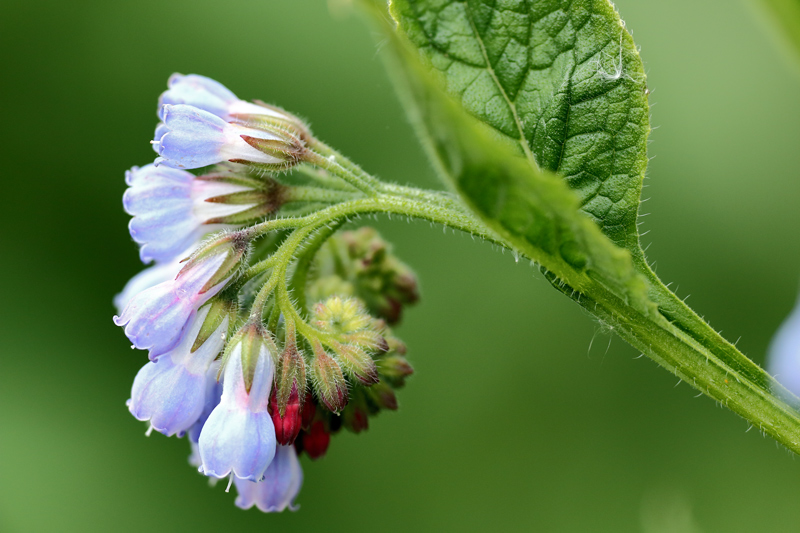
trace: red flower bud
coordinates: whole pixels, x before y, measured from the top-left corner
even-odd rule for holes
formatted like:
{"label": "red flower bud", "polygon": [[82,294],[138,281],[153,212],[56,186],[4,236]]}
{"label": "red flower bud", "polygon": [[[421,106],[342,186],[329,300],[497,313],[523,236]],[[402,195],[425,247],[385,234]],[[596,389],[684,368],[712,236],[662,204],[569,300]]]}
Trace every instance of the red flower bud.
{"label": "red flower bud", "polygon": [[355,433],[359,433],[364,430],[368,429],[368,415],[366,411],[359,407],[345,409],[344,416],[344,424],[346,428]]}
{"label": "red flower bud", "polygon": [[381,382],[365,389],[369,400],[374,403],[376,407],[380,409],[397,410],[398,406],[396,397],[394,392],[390,386],[383,382]]}
{"label": "red flower bud", "polygon": [[303,408],[302,407],[296,385],[292,389],[287,402],[283,416],[280,415],[276,390],[273,388],[270,398],[270,411],[275,430],[276,438],[277,442],[282,445],[289,445],[293,443],[297,437],[301,428]]}
{"label": "red flower bud", "polygon": [[303,404],[302,415],[302,428],[305,430],[311,429],[310,428],[316,413],[316,404],[314,403],[313,396],[310,392],[307,392],[305,400]]}
{"label": "red flower bud", "polygon": [[330,434],[325,430],[324,423],[318,420],[313,423],[309,431],[303,434],[302,446],[304,451],[308,454],[311,459],[316,459],[323,456],[326,452],[330,442]]}

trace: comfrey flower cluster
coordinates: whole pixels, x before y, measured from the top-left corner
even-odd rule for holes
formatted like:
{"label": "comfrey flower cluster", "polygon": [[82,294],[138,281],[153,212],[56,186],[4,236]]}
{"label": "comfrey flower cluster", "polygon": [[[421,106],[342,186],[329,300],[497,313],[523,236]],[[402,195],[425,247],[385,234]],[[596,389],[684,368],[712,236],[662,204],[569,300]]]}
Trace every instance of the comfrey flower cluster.
{"label": "comfrey flower cluster", "polygon": [[154,263],[130,280],[115,300],[119,315],[114,318],[135,348],[149,352],[149,360],[135,377],[127,406],[133,416],[166,436],[188,437],[192,451],[190,462],[209,478],[229,478],[239,492],[236,505],[272,513],[292,508],[302,484],[301,453],[315,460],[326,453],[331,435],[344,428],[357,433],[367,428],[369,418],[384,409],[397,409],[395,391],[413,371],[404,356],[405,347],[386,326],[399,320],[402,307],[418,300],[416,278],[372,229],[337,233],[346,216],[365,202],[371,189],[356,180],[337,179],[330,171],[336,160],[300,119],[276,107],[242,101],[221,84],[203,76],[174,74],[160,100],[153,148],[158,155],[153,163],[127,171],[123,207],[132,217],[129,228],[144,263]]}

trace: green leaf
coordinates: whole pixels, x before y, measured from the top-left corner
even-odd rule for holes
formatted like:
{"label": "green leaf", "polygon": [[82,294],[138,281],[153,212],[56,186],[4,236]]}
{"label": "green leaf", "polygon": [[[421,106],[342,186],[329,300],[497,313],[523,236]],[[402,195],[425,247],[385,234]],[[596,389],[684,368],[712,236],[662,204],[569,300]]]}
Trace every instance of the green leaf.
{"label": "green leaf", "polygon": [[423,62],[437,75],[440,85],[468,111],[525,154],[539,168],[559,173],[577,194],[581,206],[616,244],[638,252],[637,216],[643,178],[647,162],[646,147],[650,127],[643,66],[633,42],[610,3],[605,0],[561,1],[499,0],[395,0],[390,8],[401,30],[422,53]]}
{"label": "green leaf", "polygon": [[[422,63],[416,60],[416,56],[397,39],[393,48],[396,53],[395,70],[406,72],[398,82],[405,84],[406,102],[419,133],[424,136],[433,161],[439,166],[440,173],[495,232],[522,254],[540,264],[560,286],[580,292],[591,285],[598,284],[617,298],[636,308],[638,312],[655,320],[663,319],[647,297],[648,285],[645,277],[636,271],[629,252],[614,245],[580,209],[582,203],[560,177],[539,167],[523,156],[522,143],[466,115],[458,104],[446,96],[428,74],[432,66],[430,62]],[[395,10],[406,3],[393,3]]]}
{"label": "green leaf", "polygon": [[770,21],[778,30],[780,34],[780,38],[793,53],[795,59],[800,60],[800,0],[757,0],[768,14]]}
{"label": "green leaf", "polygon": [[[648,267],[639,248],[635,225],[647,132],[646,103],[640,62],[632,42],[608,0],[561,2],[569,7],[562,11],[553,8],[559,2],[496,0],[489,11],[484,1],[455,2],[451,0],[394,0],[390,9],[398,24],[393,28],[381,0],[362,0],[385,32],[388,67],[412,121],[440,174],[469,206],[497,235],[497,240],[539,264],[550,281],[632,345],[689,384],[739,414],[794,451],[800,451],[800,414],[781,399],[793,396],[712,329],[659,281]],[[522,88],[531,87],[533,77],[540,88],[552,79],[552,91],[539,90],[539,124],[564,135],[551,135],[537,143],[537,129],[522,120]],[[618,59],[622,42],[623,67],[617,80],[604,78],[601,68],[589,68],[594,57],[601,67],[615,49]],[[551,66],[529,62],[515,70],[512,51],[517,49],[514,43],[529,43],[529,58],[552,57]],[[548,160],[548,142],[560,142],[564,157]],[[611,201],[608,209],[594,212],[590,207],[601,197]],[[548,72],[537,78],[530,65],[539,65]],[[563,178],[551,172],[572,169]],[[560,104],[561,94],[570,95]]]}

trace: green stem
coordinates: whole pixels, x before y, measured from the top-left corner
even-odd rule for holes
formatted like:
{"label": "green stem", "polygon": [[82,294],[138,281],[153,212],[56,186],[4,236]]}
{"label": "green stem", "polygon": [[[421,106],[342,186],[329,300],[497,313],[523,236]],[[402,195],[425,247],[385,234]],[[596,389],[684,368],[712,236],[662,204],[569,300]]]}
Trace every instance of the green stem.
{"label": "green stem", "polygon": [[296,167],[296,170],[315,181],[320,186],[329,189],[339,190],[349,192],[358,192],[358,189],[346,182],[333,176],[326,171],[313,166],[309,164],[302,164]]}
{"label": "green stem", "polygon": [[308,275],[313,259],[320,248],[327,240],[341,225],[344,221],[341,221],[337,224],[331,224],[322,228],[306,243],[306,247],[302,256],[298,261],[292,276],[291,285],[292,292],[295,296],[296,300],[296,307],[303,311],[307,310],[306,289]]}
{"label": "green stem", "polygon": [[326,156],[324,151],[321,153],[311,150],[303,157],[305,161],[320,168],[341,179],[361,192],[369,196],[374,196],[378,194],[379,187],[374,183],[374,179],[370,180],[349,170],[340,164],[341,158],[338,158],[333,154]]}
{"label": "green stem", "polygon": [[357,192],[350,192],[326,189],[317,187],[299,186],[293,186],[287,188],[283,199],[287,202],[309,202],[338,203],[358,198],[364,195]]}
{"label": "green stem", "polygon": [[800,413],[780,398],[793,398],[789,393],[761,368],[746,357],[717,333],[678,298],[650,271],[651,296],[665,320],[659,321],[638,311],[598,283],[583,283],[580,290],[576,290],[568,283],[558,282],[552,274],[544,272],[553,285],[600,319],[624,340],[690,385],[735,412],[791,450],[800,453]]}
{"label": "green stem", "polygon": [[[343,179],[355,179],[359,180],[374,190],[381,190],[384,184],[379,180],[366,172],[358,165],[328,145],[317,139],[313,139],[309,144],[312,149],[332,164],[345,170],[350,177],[340,176]],[[332,172],[338,175],[338,173]]]}

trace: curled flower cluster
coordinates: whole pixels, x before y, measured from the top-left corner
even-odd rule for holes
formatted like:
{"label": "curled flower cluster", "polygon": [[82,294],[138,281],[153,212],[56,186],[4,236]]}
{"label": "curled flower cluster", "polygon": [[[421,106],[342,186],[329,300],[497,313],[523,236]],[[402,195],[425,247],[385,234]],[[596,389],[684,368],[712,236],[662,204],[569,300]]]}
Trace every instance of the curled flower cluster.
{"label": "curled flower cluster", "polygon": [[[158,155],[154,163],[128,170],[123,205],[132,217],[128,228],[144,263],[154,264],[132,278],[115,300],[118,314],[114,319],[136,349],[149,351],[149,360],[136,376],[127,405],[133,416],[164,436],[187,436],[193,450],[189,462],[210,478],[229,478],[238,491],[237,506],[275,512],[296,508],[294,501],[302,485],[301,453],[315,460],[325,454],[332,436],[342,428],[358,433],[367,428],[369,416],[398,407],[395,392],[413,371],[405,358],[405,345],[394,337],[386,324],[398,321],[401,307],[417,300],[416,278],[373,230],[338,233],[333,231],[340,220],[313,219],[313,213],[364,198],[364,192],[314,167],[316,161],[329,161],[316,151],[320,145],[300,119],[276,107],[240,100],[220,83],[201,76],[175,74],[160,98],[154,148]],[[311,177],[301,178],[289,169],[299,169]]]}

